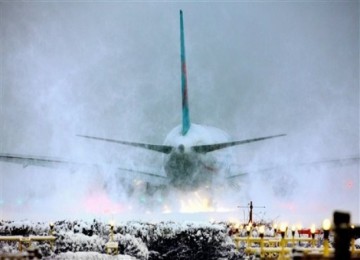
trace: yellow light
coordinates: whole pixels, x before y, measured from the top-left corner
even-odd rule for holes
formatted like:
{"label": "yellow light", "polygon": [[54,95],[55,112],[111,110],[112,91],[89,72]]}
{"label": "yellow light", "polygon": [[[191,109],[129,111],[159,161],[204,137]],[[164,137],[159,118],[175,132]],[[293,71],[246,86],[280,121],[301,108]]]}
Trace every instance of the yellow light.
{"label": "yellow light", "polygon": [[274,229],[277,229],[277,223],[274,223],[273,226]]}
{"label": "yellow light", "polygon": [[265,226],[263,225],[262,224],[259,228],[259,232],[260,234],[264,234],[265,232]]}
{"label": "yellow light", "polygon": [[232,216],[230,217],[229,217],[228,221],[233,227],[238,228],[240,224],[238,222],[237,218],[236,218]]}
{"label": "yellow light", "polygon": [[311,228],[310,230],[312,234],[315,234],[316,228],[314,223],[313,225],[312,223]]}
{"label": "yellow light", "polygon": [[323,226],[323,230],[330,230],[331,226],[331,223],[329,219],[326,219],[323,221],[322,228]]}
{"label": "yellow light", "polygon": [[297,230],[302,230],[302,225],[300,224],[297,225]]}
{"label": "yellow light", "polygon": [[251,228],[251,226],[249,225],[247,225],[246,228],[247,231],[249,232]]}
{"label": "yellow light", "polygon": [[280,227],[280,231],[283,232],[285,232],[287,227],[286,223],[281,223]]}
{"label": "yellow light", "polygon": [[206,197],[202,195],[198,192],[195,192],[190,195],[190,197],[186,197],[180,200],[181,207],[180,212],[185,213],[210,212],[211,212],[215,211],[214,207],[211,205],[211,201]]}
{"label": "yellow light", "polygon": [[109,223],[112,228],[114,227],[115,223],[115,221],[114,220],[110,220]]}
{"label": "yellow light", "polygon": [[292,230],[294,233],[296,229],[295,225],[292,225]]}

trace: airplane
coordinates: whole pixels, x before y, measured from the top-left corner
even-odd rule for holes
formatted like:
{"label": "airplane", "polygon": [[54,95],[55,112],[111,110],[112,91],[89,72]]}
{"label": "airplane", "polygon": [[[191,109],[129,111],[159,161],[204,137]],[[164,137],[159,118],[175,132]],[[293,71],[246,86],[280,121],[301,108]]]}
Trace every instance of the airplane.
{"label": "airplane", "polygon": [[[279,137],[285,136],[285,134],[272,135],[268,136],[236,141],[231,141],[229,135],[223,130],[213,127],[191,123],[190,118],[188,95],[187,73],[186,64],[183,13],[180,9],[180,49],[181,71],[182,114],[182,123],[170,131],[162,145],[150,144],[117,140],[86,135],[77,135],[80,137],[99,141],[115,143],[144,149],[157,152],[164,155],[163,174],[143,171],[128,168],[118,167],[118,170],[130,172],[133,174],[145,175],[153,179],[161,179],[162,186],[171,187],[181,190],[195,190],[200,187],[211,186],[214,178],[223,171],[227,173],[225,178],[230,180],[242,176],[246,173],[232,173],[228,166],[220,162],[213,152],[236,146],[256,142]],[[57,167],[62,165],[77,166],[84,164],[62,159],[34,156],[28,156],[12,154],[0,154],[0,161],[22,164],[24,166],[33,165],[47,167]]]}

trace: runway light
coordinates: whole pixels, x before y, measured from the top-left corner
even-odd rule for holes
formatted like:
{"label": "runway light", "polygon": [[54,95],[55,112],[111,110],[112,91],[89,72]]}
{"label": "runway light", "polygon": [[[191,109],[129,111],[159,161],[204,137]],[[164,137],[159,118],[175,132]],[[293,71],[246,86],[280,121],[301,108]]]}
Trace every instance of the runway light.
{"label": "runway light", "polygon": [[311,227],[310,232],[311,230],[311,234],[315,234],[316,229],[315,224],[312,224]]}
{"label": "runway light", "polygon": [[51,222],[49,224],[50,228],[49,233],[49,235],[51,235],[52,237],[54,229],[54,224],[55,223]]}
{"label": "runway light", "polygon": [[311,227],[310,232],[311,230],[312,242],[312,247],[315,247],[315,235],[316,229],[315,224],[312,224]]}
{"label": "runway light", "polygon": [[273,226],[274,233],[274,237],[276,237],[277,233],[277,225],[278,227],[277,223],[274,223]]}
{"label": "runway light", "polygon": [[109,241],[112,241],[110,242],[114,241],[114,228],[115,222],[116,221],[112,220],[109,222],[110,226],[110,232],[109,237],[110,235]]}
{"label": "runway light", "polygon": [[264,245],[264,241],[263,241],[265,230],[265,226],[263,225],[262,224],[259,228],[259,232],[261,240],[260,243],[260,256],[263,260],[264,256],[264,251],[263,253]]}
{"label": "runway light", "polygon": [[284,223],[281,223],[280,227],[281,237],[281,242],[280,240],[281,246],[280,259],[284,259],[285,251],[284,253],[285,243],[285,234],[287,227],[286,223],[282,222]]}
{"label": "runway light", "polygon": [[281,235],[284,239],[285,236],[285,233],[287,228],[287,224],[285,223],[281,223],[280,228]]}
{"label": "runway light", "polygon": [[273,228],[276,234],[278,228],[278,224],[276,223],[274,223],[273,226]]}
{"label": "runway light", "polygon": [[301,234],[299,233],[302,233],[298,231],[301,231],[302,230],[302,226],[301,223],[298,223],[296,227],[298,232],[298,236],[300,239]]}
{"label": "runway light", "polygon": [[291,230],[292,234],[293,239],[294,238],[296,229],[295,225],[292,225],[292,230],[291,228],[292,232]]}
{"label": "runway light", "polygon": [[322,225],[324,233],[324,242],[323,240],[324,254],[323,252],[324,257],[328,257],[329,255],[329,234],[331,226],[331,223],[329,219],[325,219],[323,222],[323,225]]}
{"label": "runway light", "polygon": [[329,231],[331,227],[331,223],[329,219],[325,219],[323,222],[323,226],[322,224],[323,228],[324,231]]}
{"label": "runway light", "polygon": [[248,225],[246,227],[247,236],[249,237],[250,235],[251,227],[252,226]]}
{"label": "runway light", "polygon": [[261,239],[264,235],[265,231],[265,226],[263,225],[262,224],[259,228],[259,232]]}

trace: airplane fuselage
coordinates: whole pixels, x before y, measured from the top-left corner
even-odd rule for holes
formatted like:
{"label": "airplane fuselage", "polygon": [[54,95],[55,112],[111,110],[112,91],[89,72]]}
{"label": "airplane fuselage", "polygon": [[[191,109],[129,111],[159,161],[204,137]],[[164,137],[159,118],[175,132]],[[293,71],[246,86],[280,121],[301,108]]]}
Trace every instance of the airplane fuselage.
{"label": "airplane fuselage", "polygon": [[[189,131],[186,135],[181,135],[181,126],[175,127],[168,135],[165,140],[164,145],[175,147],[170,154],[164,156],[164,170],[171,186],[184,190],[196,189],[199,187],[211,186],[214,176],[221,174],[224,169],[227,162],[220,162],[221,158],[213,153],[201,153],[194,151],[191,147],[198,145],[202,145],[226,142],[229,141],[229,135],[222,130],[212,127],[194,124],[191,124],[191,127]],[[221,153],[227,153],[225,150]]]}

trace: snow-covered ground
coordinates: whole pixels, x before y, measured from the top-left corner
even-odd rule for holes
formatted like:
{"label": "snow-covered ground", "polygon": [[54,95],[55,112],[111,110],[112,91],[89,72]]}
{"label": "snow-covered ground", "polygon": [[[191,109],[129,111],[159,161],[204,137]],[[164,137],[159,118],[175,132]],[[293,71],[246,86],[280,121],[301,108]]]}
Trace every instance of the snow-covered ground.
{"label": "snow-covered ground", "polygon": [[[133,221],[115,224],[113,240],[119,244],[120,255],[113,259],[232,259],[237,259],[241,258],[241,254],[236,250],[235,245],[228,233],[227,223],[184,222],[162,222],[158,223],[140,222]],[[54,223],[54,234],[57,238],[53,250],[48,243],[32,243],[42,255],[49,258],[66,259],[110,259],[106,254],[105,245],[109,240],[110,236],[110,225],[95,220],[88,222],[80,220],[72,221],[58,221]],[[50,230],[49,224],[44,222],[15,221],[0,221],[0,235],[20,235],[24,236],[35,235],[48,235]],[[0,252],[5,253],[17,252],[18,249],[16,243],[0,242]]]}
{"label": "snow-covered ground", "polygon": [[103,254],[95,252],[68,252],[64,253],[61,253],[52,258],[55,259],[76,259],[93,260],[101,259],[108,260],[106,259],[117,260],[132,260],[137,259],[131,256],[125,255],[111,255]]}
{"label": "snow-covered ground", "polygon": [[[93,219],[93,221],[76,220],[72,221],[68,220],[56,221],[52,233],[56,238],[53,248],[49,243],[41,242],[33,242],[32,247],[46,259],[139,259],[143,260],[156,259],[244,259],[244,245],[240,243],[238,250],[230,234],[234,232],[237,226],[232,226],[227,222],[176,222],[172,221],[152,222],[133,221],[114,223],[113,233],[110,224]],[[0,220],[0,236],[21,236],[28,237],[34,235],[43,236],[51,234],[49,223],[43,222],[19,221],[10,221]],[[18,253],[18,245],[14,242],[0,242],[0,255]],[[115,256],[106,255],[106,245],[112,237],[113,242],[118,245],[119,251]],[[273,230],[268,226],[265,230],[265,236],[274,236]],[[317,247],[322,247],[322,235],[317,239]],[[355,244],[356,248],[360,248],[360,239],[356,239]],[[238,235],[246,237],[246,231],[242,230]],[[253,231],[252,236],[257,237],[258,233]],[[333,237],[329,240],[333,244]]]}

